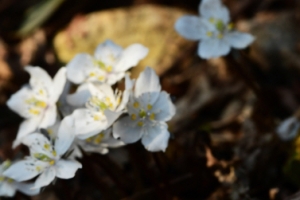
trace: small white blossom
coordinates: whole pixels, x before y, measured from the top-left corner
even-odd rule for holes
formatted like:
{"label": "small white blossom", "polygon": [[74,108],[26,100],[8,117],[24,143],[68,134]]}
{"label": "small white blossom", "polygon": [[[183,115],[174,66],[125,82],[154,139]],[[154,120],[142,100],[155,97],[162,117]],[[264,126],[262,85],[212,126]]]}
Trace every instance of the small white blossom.
{"label": "small white blossom", "polygon": [[111,85],[115,83],[121,79],[125,76],[125,72],[130,68],[138,64],[139,61],[145,57],[148,53],[148,49],[140,44],[133,44],[129,46],[125,49],[117,45],[110,40],[106,40],[106,41],[98,46],[95,51],[94,56],[87,54],[82,53],[75,56],[67,65],[67,78],[72,82],[76,84],[80,84],[86,82],[95,82],[106,83]]}
{"label": "small white blossom", "polygon": [[68,140],[64,142],[64,138],[57,137],[54,147],[47,138],[43,135],[39,133],[34,133],[24,138],[23,143],[30,148],[30,157],[26,157],[25,160],[19,161],[14,164],[3,173],[4,176],[11,178],[17,181],[25,181],[33,178],[38,175],[40,176],[36,180],[32,189],[40,188],[46,186],[52,182],[56,177],[64,179],[68,179],[73,178],[78,168],[83,167],[80,163],[74,160],[69,160],[61,159],[61,156],[69,149],[70,143]]}
{"label": "small white blossom", "polygon": [[3,172],[11,166],[11,162],[7,160],[8,161],[3,162],[0,167],[0,196],[11,197],[12,197],[15,195],[16,191],[17,190],[29,196],[36,195],[39,193],[40,189],[32,189],[30,188],[34,185],[31,183],[21,183],[14,180],[5,176],[3,176]]}
{"label": "small white blossom", "polygon": [[176,31],[181,35],[187,39],[192,40],[200,40],[198,48],[198,55],[202,58],[207,59],[227,55],[230,51],[231,47],[238,49],[242,49],[247,47],[254,41],[254,37],[250,34],[246,33],[243,33],[233,30],[233,25],[230,21],[229,10],[222,4],[220,0],[202,0],[199,6],[199,10],[200,16],[185,15],[176,21],[175,27]]}
{"label": "small white blossom", "polygon": [[57,108],[56,103],[63,89],[66,79],[66,69],[62,68],[58,71],[53,80],[47,73],[46,71],[39,67],[34,67],[28,66],[24,68],[30,75],[30,81],[29,85],[26,85],[17,92],[11,96],[7,103],[8,107],[17,113],[25,119],[20,125],[16,140],[15,140],[13,145],[14,147],[20,144],[25,136],[35,131],[39,128],[46,128],[54,124],[57,117]]}
{"label": "small white blossom", "polygon": [[278,126],[276,131],[278,136],[282,139],[282,140],[287,141],[294,139],[298,134],[300,129],[300,124],[299,119],[298,119],[295,117],[290,117],[286,119]]}
{"label": "small white blossom", "polygon": [[[76,136],[81,139],[85,139],[95,135],[105,130],[112,125],[115,121],[123,112],[126,102],[124,97],[121,102],[122,93],[116,90],[115,93],[109,84],[88,84],[89,92],[78,93],[77,98],[73,98],[71,104],[76,104],[76,101],[82,103],[82,99],[88,99],[85,104],[85,108],[77,109],[73,112],[72,116],[74,121],[75,131]],[[78,97],[81,95],[85,97]],[[87,97],[83,95],[89,95]]]}
{"label": "small white blossom", "polygon": [[147,150],[152,151],[165,151],[166,147],[167,147],[170,134],[167,129],[168,127],[165,122],[171,119],[175,113],[175,108],[169,96],[166,92],[162,92],[158,77],[152,68],[147,68],[139,76],[135,84],[134,91],[129,94],[129,101],[127,104],[127,109],[129,116],[126,116],[118,120],[113,126],[113,134],[116,138],[120,137],[125,143],[133,143],[140,139]]}

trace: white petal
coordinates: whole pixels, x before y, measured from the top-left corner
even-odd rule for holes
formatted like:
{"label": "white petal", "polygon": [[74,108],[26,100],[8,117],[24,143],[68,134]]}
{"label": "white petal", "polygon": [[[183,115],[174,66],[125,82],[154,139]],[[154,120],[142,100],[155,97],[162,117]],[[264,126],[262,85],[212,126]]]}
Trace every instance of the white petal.
{"label": "white petal", "polygon": [[28,119],[23,121],[20,126],[18,131],[16,139],[13,143],[13,148],[14,148],[20,144],[22,143],[23,138],[31,133],[32,133],[37,130],[38,126],[41,121],[41,120],[40,116],[31,118]]}
{"label": "white petal", "polygon": [[30,98],[32,94],[32,90],[27,86],[26,86],[24,87],[23,87],[9,98],[9,99],[6,103],[8,107],[12,110],[17,113],[24,118],[28,118],[29,117],[28,110],[28,106],[25,102],[25,100]]}
{"label": "white petal", "polygon": [[140,44],[133,44],[129,46],[122,52],[122,53],[120,58],[117,63],[114,69],[116,71],[120,72],[124,72],[128,70],[130,68],[137,65],[139,61],[145,57],[148,53],[149,49],[144,46]]}
{"label": "white petal", "polygon": [[[105,115],[99,117],[103,117],[99,120],[95,120],[93,116],[93,113],[87,109],[78,109],[74,111],[72,115],[74,119],[75,129],[75,133],[77,136],[80,135],[88,135],[90,136],[99,133],[107,127],[107,120],[105,116]],[[98,114],[101,115],[101,113]]]}
{"label": "white petal", "polygon": [[192,40],[199,40],[205,38],[206,36],[207,31],[209,31],[209,30],[206,24],[200,17],[196,16],[188,15],[184,15],[176,21],[175,26],[176,31],[182,36],[187,39]]}
{"label": "white petal", "polygon": [[11,165],[8,169],[4,171],[3,176],[8,177],[17,181],[25,181],[33,178],[39,174],[40,174],[40,170],[39,172],[36,167],[39,166],[42,168],[45,167],[45,162],[38,161],[32,158],[30,160],[30,158],[26,160],[19,161]]}
{"label": "white petal", "polygon": [[72,116],[68,116],[63,119],[59,128],[57,137],[55,143],[55,149],[58,155],[63,155],[70,147],[74,140],[75,136],[74,125],[74,121]]}
{"label": "white petal", "polygon": [[35,185],[31,183],[21,183],[17,182],[15,183],[17,190],[18,190],[23,193],[29,196],[33,196],[36,195],[40,193],[40,188],[34,189],[31,188]]}
{"label": "white petal", "polygon": [[88,85],[90,84],[83,83],[77,88],[76,92],[72,94],[67,96],[67,102],[71,105],[77,107],[81,107],[85,105],[85,104],[91,96]]}
{"label": "white petal", "polygon": [[155,120],[160,121],[167,121],[171,119],[175,114],[176,110],[174,105],[171,100],[169,94],[168,95],[165,91],[161,92],[157,100],[154,104],[152,109],[155,114]]}
{"label": "white petal", "polygon": [[227,34],[226,34],[224,39],[233,47],[238,49],[242,49],[247,47],[248,46],[254,41],[254,37],[251,34],[234,31],[235,32],[231,32]]}
{"label": "white petal", "polygon": [[53,91],[50,97],[50,101],[54,103],[58,101],[58,99],[62,92],[64,88],[66,81],[66,67],[61,67],[53,79]]}
{"label": "white petal", "polygon": [[48,106],[45,111],[43,115],[42,119],[39,125],[39,128],[48,128],[50,126],[54,125],[55,122],[57,118],[57,109],[56,104],[52,104],[54,105],[48,105]]}
{"label": "white petal", "polygon": [[167,125],[165,124],[161,125],[153,126],[147,128],[146,132],[147,132],[142,138],[142,143],[148,151],[156,152],[157,151],[165,151],[168,145],[168,141],[170,136],[170,134],[167,129]]}
{"label": "white petal", "polygon": [[116,112],[112,111],[107,109],[108,110],[104,110],[106,111],[104,112],[107,119],[107,123],[106,127],[110,127],[119,117],[123,112],[122,111]]}
{"label": "white petal", "polygon": [[36,180],[34,184],[34,188],[33,186],[32,189],[36,189],[49,185],[54,179],[56,175],[56,171],[54,167],[52,166],[45,170],[44,171]]}
{"label": "white petal", "polygon": [[106,83],[110,85],[112,85],[116,83],[116,82],[120,80],[125,76],[125,72],[113,72],[108,74],[107,73],[107,78]]}
{"label": "white petal", "polygon": [[135,122],[132,121],[130,117],[126,116],[118,120],[113,126],[113,135],[115,138],[119,138],[120,137],[122,141],[128,144],[129,143],[133,143],[137,141],[141,138],[142,134],[142,128],[137,126],[136,126]]}
{"label": "white petal", "polygon": [[67,78],[72,82],[76,84],[79,84],[84,82],[86,78],[86,70],[87,72],[89,68],[93,68],[93,60],[91,56],[87,54],[78,54],[67,64],[66,69],[67,67]]}
{"label": "white petal", "polygon": [[30,148],[30,151],[31,155],[38,153],[39,154],[44,154],[51,158],[54,157],[52,153],[53,153],[53,149],[52,145],[48,139],[42,134],[38,133],[34,133],[29,135],[23,139],[23,144],[24,144]]}
{"label": "white petal", "polygon": [[121,54],[123,50],[122,47],[116,44],[112,41],[110,40],[106,40],[106,41],[99,45],[97,47],[94,55],[96,59],[103,62],[107,65],[113,65],[115,61]]}
{"label": "white petal", "polygon": [[202,0],[200,5],[199,6],[199,14],[207,19],[214,18],[218,20],[222,20],[226,25],[230,20],[229,10],[223,5],[222,4],[220,0]]}
{"label": "white petal", "polygon": [[226,40],[222,40],[214,38],[210,38],[212,39],[209,39],[201,41],[198,47],[198,55],[202,58],[206,59],[223,56],[228,54],[230,50],[230,46],[227,42]]}
{"label": "white petal", "polygon": [[295,117],[291,117],[285,120],[278,126],[276,130],[277,134],[282,140],[287,141],[294,139],[298,134],[299,128],[300,128],[300,124],[299,120]]}
{"label": "white petal", "polygon": [[103,94],[103,96],[108,97],[114,102],[115,102],[115,96],[113,90],[111,86],[107,84],[89,84],[88,87],[89,85],[89,90],[92,95],[92,96],[96,96],[100,94],[99,93]]}
{"label": "white petal", "polygon": [[158,77],[153,69],[149,67],[146,67],[146,68],[139,76],[136,82],[135,89],[135,96],[137,97],[141,95],[142,93],[153,92],[158,92],[162,89],[161,88],[159,81],[159,77]]}
{"label": "white petal", "polygon": [[0,196],[13,197],[15,195],[16,191],[15,182],[11,183],[8,183],[7,181],[3,181],[5,182],[0,183]]}
{"label": "white petal", "polygon": [[77,162],[78,161],[66,160],[59,160],[55,165],[57,173],[56,176],[63,179],[69,179],[74,177],[77,170],[82,167],[81,163]]}
{"label": "white petal", "polygon": [[39,86],[47,88],[49,92],[53,87],[53,83],[52,79],[47,72],[43,69],[39,67],[26,66],[24,69],[30,74],[30,83],[31,87],[39,87]]}

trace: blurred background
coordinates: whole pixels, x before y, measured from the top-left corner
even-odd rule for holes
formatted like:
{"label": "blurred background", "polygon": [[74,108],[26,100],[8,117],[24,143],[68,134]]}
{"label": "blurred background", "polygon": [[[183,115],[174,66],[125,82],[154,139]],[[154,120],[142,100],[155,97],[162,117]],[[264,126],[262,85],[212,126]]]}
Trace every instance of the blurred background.
{"label": "blurred background", "polygon": [[[234,50],[228,57],[208,60],[202,60],[197,55],[197,42],[187,41],[174,31],[174,22],[184,14],[198,14],[199,0],[124,0],[120,1],[76,0],[1,0],[0,7],[0,160],[21,158],[29,152],[23,145],[12,151],[11,145],[16,135],[21,118],[6,107],[5,103],[9,97],[28,81],[29,75],[22,70],[25,65],[41,66],[52,75],[62,66],[72,59],[76,53],[87,52],[92,54],[96,46],[107,39],[112,39],[115,43],[125,47],[132,43],[138,42],[148,47],[150,51],[148,56],[135,68],[131,72],[135,78],[145,66],[152,66],[160,77],[163,89],[169,92],[177,108],[177,113],[169,124],[172,135],[166,153],[148,153],[139,142],[117,149],[112,149],[107,155],[87,154],[81,160],[83,167],[72,180],[58,180],[52,185],[45,188],[41,194],[35,197],[28,197],[18,192],[14,199],[54,200],[59,199],[144,199],[197,200],[201,199],[214,200],[233,200],[300,199],[300,142],[297,136],[288,140],[282,140],[276,132],[276,128],[287,118],[292,116],[299,119],[300,90],[300,2],[296,0],[224,0],[223,2],[229,9],[236,29],[254,34],[256,41],[247,49],[239,52]],[[255,85],[259,92],[253,92],[251,85]]]}

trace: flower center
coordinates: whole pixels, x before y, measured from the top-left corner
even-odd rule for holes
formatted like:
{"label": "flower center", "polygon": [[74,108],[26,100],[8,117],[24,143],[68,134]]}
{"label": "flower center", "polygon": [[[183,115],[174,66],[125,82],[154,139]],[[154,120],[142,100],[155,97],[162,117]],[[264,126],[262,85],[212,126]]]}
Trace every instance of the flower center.
{"label": "flower center", "polygon": [[224,36],[225,32],[231,31],[233,28],[233,23],[226,24],[222,21],[224,20],[214,18],[210,18],[209,21],[210,23],[214,25],[217,31],[218,32],[214,34],[214,32],[210,31],[206,32],[206,35],[209,37],[213,37],[213,36],[219,39],[222,39]]}
{"label": "flower center", "polygon": [[85,141],[89,143],[92,143],[97,145],[101,143],[104,137],[105,136],[103,132],[99,133],[99,134],[92,137],[86,139]]}
{"label": "flower center", "polygon": [[39,100],[39,99],[35,97],[31,97],[31,98],[25,100],[25,102],[28,106],[28,112],[33,115],[38,115],[47,107],[47,103],[45,101]]}
{"label": "flower center", "polygon": [[146,107],[146,108],[141,107],[139,102],[135,101],[132,105],[135,109],[138,109],[138,112],[136,113],[131,113],[130,118],[132,121],[136,121],[137,119],[137,126],[141,126],[140,127],[144,126],[147,121],[154,121],[156,116],[154,112],[152,112],[152,109],[153,105],[149,104]]}

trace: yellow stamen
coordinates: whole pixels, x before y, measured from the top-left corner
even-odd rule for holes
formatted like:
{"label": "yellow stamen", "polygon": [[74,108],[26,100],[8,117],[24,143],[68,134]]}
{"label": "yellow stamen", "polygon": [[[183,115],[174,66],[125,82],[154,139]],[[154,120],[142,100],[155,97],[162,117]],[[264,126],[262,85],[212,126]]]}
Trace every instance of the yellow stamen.
{"label": "yellow stamen", "polygon": [[36,171],[39,171],[37,172],[41,171],[41,167],[40,166],[36,166]]}
{"label": "yellow stamen", "polygon": [[141,127],[145,124],[141,121],[139,121],[137,125]]}
{"label": "yellow stamen", "polygon": [[98,79],[100,81],[104,81],[105,77],[103,76],[99,76]]}
{"label": "yellow stamen", "polygon": [[5,178],[6,177],[0,176],[0,182],[2,182]]}
{"label": "yellow stamen", "polygon": [[147,105],[148,110],[151,110],[152,109],[152,105],[150,104]]}
{"label": "yellow stamen", "polygon": [[229,30],[232,30],[234,26],[234,24],[233,23],[229,23],[227,26],[228,31]]}
{"label": "yellow stamen", "polygon": [[223,34],[219,33],[217,37],[219,38],[217,39],[222,39],[223,38]]}
{"label": "yellow stamen", "polygon": [[93,77],[97,75],[93,72],[92,72],[88,75],[91,77]]}
{"label": "yellow stamen", "polygon": [[95,141],[96,144],[100,144],[103,138],[104,138],[104,134],[102,133],[100,133],[100,134],[96,136]]}
{"label": "yellow stamen", "polygon": [[132,120],[136,120],[137,116],[134,114],[132,114],[131,117]]}
{"label": "yellow stamen", "polygon": [[141,110],[139,113],[139,115],[141,118],[146,117],[147,114],[146,113],[144,110]]}
{"label": "yellow stamen", "polygon": [[44,144],[44,148],[47,150],[51,149],[50,148],[50,145],[48,144]]}
{"label": "yellow stamen", "polygon": [[96,121],[100,120],[100,116],[98,115],[94,115],[94,117],[93,117],[95,121]]}
{"label": "yellow stamen", "polygon": [[55,156],[57,155],[56,151],[52,151],[52,155]]}
{"label": "yellow stamen", "polygon": [[40,111],[32,108],[29,109],[29,113],[30,113],[34,115],[39,115],[40,113]]}
{"label": "yellow stamen", "polygon": [[209,20],[210,23],[215,23],[215,20],[212,16]]}
{"label": "yellow stamen", "polygon": [[209,37],[212,37],[213,33],[210,31],[209,31],[205,34]]}
{"label": "yellow stamen", "polygon": [[149,120],[154,120],[155,119],[155,115],[156,114],[152,113],[149,118],[151,119]]}
{"label": "yellow stamen", "polygon": [[114,69],[113,68],[112,66],[108,66],[106,69],[107,72],[110,72]]}
{"label": "yellow stamen", "polygon": [[56,163],[54,162],[56,161],[53,160],[49,161],[50,166],[51,165],[54,165]]}
{"label": "yellow stamen", "polygon": [[138,108],[140,106],[138,102],[134,102],[133,106],[134,108]]}

